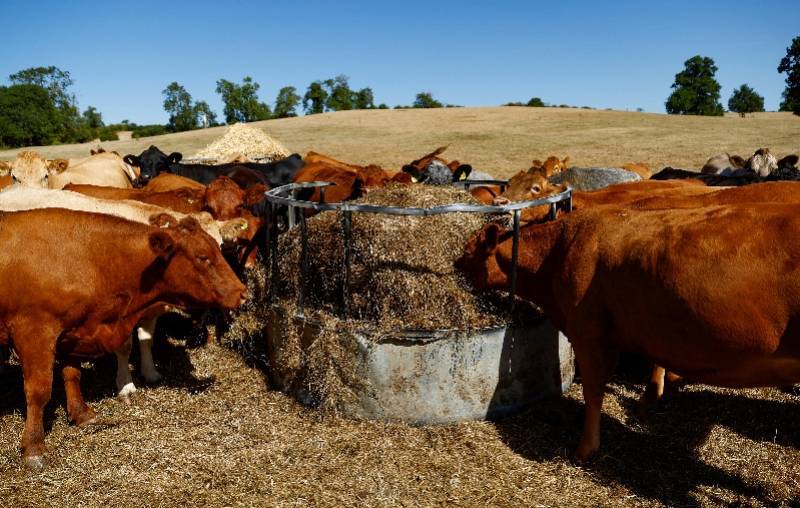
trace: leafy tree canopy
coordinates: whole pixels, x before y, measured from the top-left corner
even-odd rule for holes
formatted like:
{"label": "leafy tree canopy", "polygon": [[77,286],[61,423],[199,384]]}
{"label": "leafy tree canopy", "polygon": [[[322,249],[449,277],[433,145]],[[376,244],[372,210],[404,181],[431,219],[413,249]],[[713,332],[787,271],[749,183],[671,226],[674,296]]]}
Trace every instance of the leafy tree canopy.
{"label": "leafy tree canopy", "polygon": [[778,73],[787,73],[786,82],[786,87],[782,95],[781,111],[791,111],[796,115],[800,115],[800,35],[792,39],[792,44],[786,49],[786,54],[782,59],[778,67]]}
{"label": "leafy tree canopy", "polygon": [[672,86],[674,90],[665,103],[667,112],[671,114],[682,114],[716,116],[721,116],[724,112],[720,100],[720,86],[715,78],[715,74],[718,69],[711,58],[698,55],[686,60],[684,70],[675,75],[675,81]]}
{"label": "leafy tree canopy", "polygon": [[745,83],[739,88],[734,90],[728,102],[728,109],[733,112],[738,112],[743,118],[747,113],[760,112],[764,112],[764,98],[757,93]]}

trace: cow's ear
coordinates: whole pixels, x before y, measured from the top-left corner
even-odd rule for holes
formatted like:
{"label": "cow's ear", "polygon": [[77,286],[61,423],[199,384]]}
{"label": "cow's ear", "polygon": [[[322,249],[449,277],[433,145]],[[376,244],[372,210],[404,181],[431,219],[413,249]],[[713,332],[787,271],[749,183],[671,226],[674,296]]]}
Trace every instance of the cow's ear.
{"label": "cow's ear", "polygon": [[160,213],[149,216],[149,223],[154,226],[161,228],[165,228],[169,227],[174,226],[178,223],[177,219],[171,215],[166,213]]}
{"label": "cow's ear", "polygon": [[168,258],[175,252],[175,242],[171,235],[165,231],[155,231],[149,235],[149,244],[152,251],[160,258]]}
{"label": "cow's ear", "polygon": [[170,164],[175,164],[179,162],[182,158],[182,154],[178,152],[173,152],[168,156],[168,160]]}
{"label": "cow's ear", "polygon": [[181,232],[185,234],[189,234],[197,232],[201,229],[199,222],[193,217],[189,216],[184,218],[179,222],[178,227]]}
{"label": "cow's ear", "polygon": [[498,246],[503,229],[501,226],[495,223],[492,223],[487,225],[481,233],[481,239],[480,244],[486,252],[493,252]]}
{"label": "cow's ear", "polygon": [[411,176],[411,180],[414,184],[421,180],[421,175],[419,169],[412,165],[405,165],[402,169],[403,172],[407,173]]}
{"label": "cow's ear", "polygon": [[561,162],[562,162],[562,164],[565,168],[569,166],[568,165],[570,161],[570,156],[566,156]]}
{"label": "cow's ear", "polygon": [[785,157],[780,160],[777,167],[791,168],[797,165],[799,159],[797,155],[793,154]]}
{"label": "cow's ear", "polygon": [[471,173],[473,168],[468,164],[464,164],[457,167],[453,174],[453,181],[459,181],[466,180]]}
{"label": "cow's ear", "polygon": [[46,165],[49,171],[59,174],[63,172],[67,169],[69,165],[69,161],[65,159],[54,159],[46,161]]}
{"label": "cow's ear", "polygon": [[129,165],[134,166],[139,166],[139,157],[131,154],[128,154],[123,157],[123,161]]}

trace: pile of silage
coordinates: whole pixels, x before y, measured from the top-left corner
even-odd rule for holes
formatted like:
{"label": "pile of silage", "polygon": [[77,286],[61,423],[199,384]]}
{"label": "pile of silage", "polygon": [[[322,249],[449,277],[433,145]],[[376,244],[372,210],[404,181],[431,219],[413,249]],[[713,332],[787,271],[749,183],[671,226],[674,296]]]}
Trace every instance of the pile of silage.
{"label": "pile of silage", "polygon": [[291,153],[277,141],[258,128],[242,123],[238,123],[230,126],[224,135],[193,156],[194,159],[213,159],[219,163],[245,158],[251,160],[259,160],[274,161],[283,159]]}
{"label": "pile of silage", "polygon": [[[405,216],[354,212],[352,216],[351,264],[349,286],[349,315],[341,315],[344,274],[343,224],[341,212],[328,211],[307,219],[308,255],[308,272],[305,284],[305,307],[342,317],[352,325],[378,334],[403,330],[464,330],[484,328],[501,324],[498,310],[488,301],[473,294],[469,284],[453,265],[471,237],[492,218],[484,214],[470,213],[451,213],[429,216]],[[373,191],[353,203],[390,206],[427,208],[454,203],[478,204],[469,193],[449,186],[391,185]],[[280,301],[298,302],[301,273],[301,236],[299,226],[282,236],[279,247],[281,274],[278,292]]]}

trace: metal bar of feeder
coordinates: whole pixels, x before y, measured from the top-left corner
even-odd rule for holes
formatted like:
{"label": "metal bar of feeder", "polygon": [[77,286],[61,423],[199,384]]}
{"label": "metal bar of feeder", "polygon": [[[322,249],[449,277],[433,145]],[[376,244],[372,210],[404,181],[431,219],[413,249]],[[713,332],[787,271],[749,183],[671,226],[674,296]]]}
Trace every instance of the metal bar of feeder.
{"label": "metal bar of feeder", "polygon": [[519,246],[520,228],[520,210],[515,210],[513,214],[513,232],[512,255],[512,262],[509,291],[510,307],[512,313],[515,307],[516,293]]}
{"label": "metal bar of feeder", "polygon": [[320,203],[325,203],[325,195],[326,187],[321,187],[319,188],[320,192]]}
{"label": "metal bar of feeder", "polygon": [[304,307],[305,301],[308,270],[308,250],[307,227],[305,213],[300,213],[299,217],[300,219],[301,254],[300,278],[298,292],[298,310],[301,315],[304,314]]}
{"label": "metal bar of feeder", "polygon": [[277,205],[271,203],[269,207],[271,211],[271,221],[269,228],[273,230],[270,236],[270,247],[271,269],[270,298],[271,304],[275,302],[278,289],[279,280],[278,259],[278,220]]}
{"label": "metal bar of feeder", "polygon": [[351,257],[352,212],[348,211],[343,211],[343,262],[342,301],[342,311],[345,318],[349,317],[350,305],[349,285],[350,279]]}
{"label": "metal bar of feeder", "polygon": [[557,216],[557,203],[552,203],[550,204],[549,215],[549,219],[551,220],[555,220]]}
{"label": "metal bar of feeder", "polygon": [[[295,212],[296,214],[296,208],[290,205],[287,211],[288,219],[288,229],[292,229],[295,225],[296,219]],[[291,188],[291,199],[294,203],[297,201],[297,193],[300,188]]]}
{"label": "metal bar of feeder", "polygon": [[323,203],[307,201],[300,201],[285,196],[290,193],[295,193],[298,189],[307,188],[315,188],[330,184],[321,182],[311,182],[299,184],[288,184],[271,190],[266,193],[267,201],[296,208],[311,209],[318,211],[334,210],[395,215],[422,216],[429,216],[447,213],[507,213],[527,208],[563,201],[571,197],[571,187],[561,193],[533,200],[514,202],[504,205],[480,205],[460,204],[442,205],[429,208],[385,206],[362,204],[355,204],[347,202],[331,203]]}

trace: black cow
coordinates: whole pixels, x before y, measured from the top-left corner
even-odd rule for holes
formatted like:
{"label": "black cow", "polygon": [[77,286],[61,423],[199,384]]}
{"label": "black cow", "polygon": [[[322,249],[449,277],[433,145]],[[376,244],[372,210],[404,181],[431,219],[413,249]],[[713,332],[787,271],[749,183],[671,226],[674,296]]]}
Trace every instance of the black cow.
{"label": "black cow", "polygon": [[182,154],[175,152],[169,155],[152,145],[138,156],[129,154],[124,157],[125,163],[140,167],[140,176],[136,186],[142,186],[159,174],[166,172],[179,175],[199,182],[207,186],[219,176],[226,176],[232,179],[243,188],[247,189],[259,183],[266,185],[270,188],[291,183],[296,172],[305,165],[299,154],[293,154],[285,159],[270,163],[230,163],[218,165],[190,164],[181,164]]}

